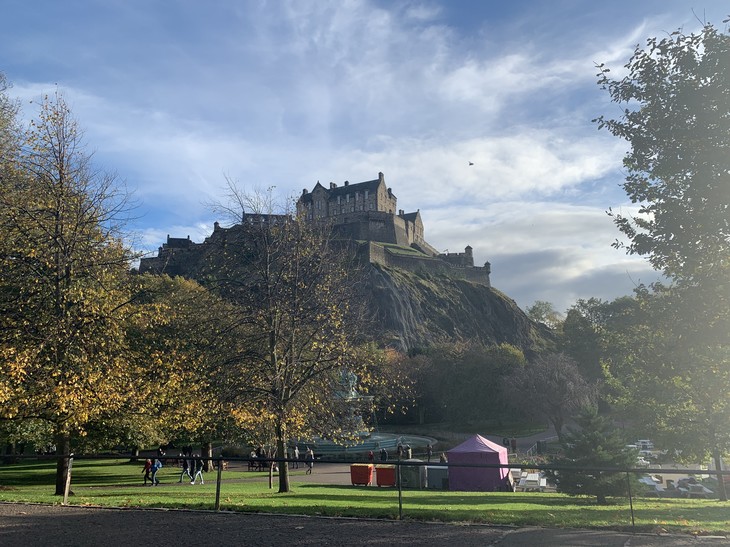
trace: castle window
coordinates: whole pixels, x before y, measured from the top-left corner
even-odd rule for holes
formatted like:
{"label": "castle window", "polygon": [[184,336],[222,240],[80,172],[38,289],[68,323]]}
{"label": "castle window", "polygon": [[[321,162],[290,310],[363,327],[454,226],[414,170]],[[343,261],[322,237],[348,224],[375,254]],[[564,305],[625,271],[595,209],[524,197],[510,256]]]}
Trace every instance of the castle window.
{"label": "castle window", "polygon": [[364,199],[367,200],[369,196],[369,191],[366,189],[364,192]]}
{"label": "castle window", "polygon": [[346,194],[346,200],[349,204],[350,198],[350,194]]}
{"label": "castle window", "polygon": [[339,205],[341,202],[341,196],[338,195],[337,198],[337,204]]}

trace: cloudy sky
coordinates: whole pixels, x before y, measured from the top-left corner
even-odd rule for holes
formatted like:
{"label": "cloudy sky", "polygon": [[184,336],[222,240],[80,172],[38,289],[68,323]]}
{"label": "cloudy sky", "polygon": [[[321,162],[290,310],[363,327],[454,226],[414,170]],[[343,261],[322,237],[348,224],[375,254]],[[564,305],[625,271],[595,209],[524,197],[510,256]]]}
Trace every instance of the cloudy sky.
{"label": "cloudy sky", "polygon": [[610,247],[619,234],[605,210],[635,211],[619,187],[625,145],[591,122],[598,114],[621,115],[596,84],[596,63],[607,63],[617,77],[637,44],[680,28],[694,32],[704,20],[720,27],[730,8],[721,0],[614,0],[606,3],[589,0],[391,0],[2,0],[3,25],[0,34],[0,69],[14,85],[10,93],[22,101],[26,119],[36,114],[32,101],[58,88],[71,106],[97,164],[124,179],[141,204],[131,227],[141,248],[155,250],[169,235],[203,241],[217,218],[206,204],[222,197],[226,176],[246,189],[274,187],[281,196],[292,196],[321,183],[372,180],[382,170],[402,209],[421,212],[428,241],[440,250],[459,251],[471,244],[477,263],[492,262],[492,284],[526,308],[537,300],[549,300],[562,312],[579,298],[611,298],[630,293],[635,284],[656,278],[646,262]]}

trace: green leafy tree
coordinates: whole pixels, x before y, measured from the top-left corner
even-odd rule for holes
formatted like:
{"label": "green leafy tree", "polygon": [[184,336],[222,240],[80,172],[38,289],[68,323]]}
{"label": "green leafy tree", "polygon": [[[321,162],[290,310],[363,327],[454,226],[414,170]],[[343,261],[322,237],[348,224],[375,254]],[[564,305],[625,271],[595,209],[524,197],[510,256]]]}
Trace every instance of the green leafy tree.
{"label": "green leafy tree", "polygon": [[640,205],[639,214],[631,217],[613,213],[614,221],[630,242],[616,244],[631,253],[647,256],[654,267],[672,279],[704,279],[716,268],[722,270],[727,261],[730,229],[728,181],[730,162],[727,152],[730,144],[730,37],[707,24],[700,33],[687,35],[679,31],[661,40],[651,38],[644,49],[637,47],[626,67],[628,74],[620,80],[611,80],[608,69],[600,64],[599,85],[608,91],[613,102],[626,105],[622,119],[597,118],[598,126],[627,141],[631,148],[622,162],[628,174],[623,187],[632,202]]}
{"label": "green leafy tree", "polygon": [[[710,453],[719,469],[721,456],[730,450],[730,436],[723,424],[730,422],[725,394],[730,390],[729,376],[730,316],[730,154],[730,36],[707,23],[698,33],[688,35],[678,31],[663,40],[649,39],[644,49],[637,47],[626,67],[628,75],[618,80],[611,79],[607,68],[600,65],[599,83],[616,103],[626,105],[621,119],[597,118],[598,126],[629,142],[630,149],[623,161],[628,176],[623,186],[631,201],[639,205],[639,214],[632,217],[612,213],[615,223],[628,241],[615,244],[633,254],[646,256],[653,266],[670,280],[670,285],[655,285],[654,294],[646,293],[643,305],[653,309],[655,331],[646,330],[644,340],[637,340],[631,362],[640,370],[646,385],[640,384],[637,372],[630,383],[621,376],[627,367],[614,363],[613,378],[628,390],[647,394],[652,383],[657,394],[640,402],[653,416],[653,422],[663,429],[679,431],[681,423],[689,421],[705,427],[697,439],[705,453]],[[646,404],[667,397],[675,404]],[[721,479],[719,497],[727,499]],[[658,349],[649,355],[644,349],[649,346]]]}
{"label": "green leafy tree", "polygon": [[469,341],[435,345],[428,353],[429,364],[421,376],[420,390],[424,389],[430,393],[435,405],[444,408],[447,419],[458,424],[472,421],[482,421],[488,418],[498,420],[506,418],[511,411],[507,407],[508,394],[505,390],[506,383],[525,366],[525,358],[521,350],[508,344],[485,346],[477,342]]}
{"label": "green leafy tree", "polygon": [[611,421],[597,412],[594,407],[586,407],[575,418],[576,427],[569,430],[564,436],[561,442],[564,455],[551,462],[562,468],[558,470],[546,470],[545,474],[551,482],[555,483],[558,491],[571,495],[595,496],[598,504],[606,504],[608,497],[623,496],[627,495],[627,482],[625,473],[596,470],[601,469],[626,469],[633,468],[636,462],[635,450],[628,449],[619,431]]}
{"label": "green leafy tree", "polygon": [[531,306],[526,309],[526,313],[530,318],[547,326],[552,329],[558,329],[561,325],[564,319],[562,315],[556,310],[551,302],[538,300]]}
{"label": "green leafy tree", "polygon": [[552,353],[539,356],[532,362],[516,371],[509,385],[512,395],[512,405],[526,414],[536,418],[547,418],[554,428],[559,439],[563,440],[563,427],[570,416],[579,409],[593,402],[595,395],[595,388],[584,379],[574,361],[563,353]]}

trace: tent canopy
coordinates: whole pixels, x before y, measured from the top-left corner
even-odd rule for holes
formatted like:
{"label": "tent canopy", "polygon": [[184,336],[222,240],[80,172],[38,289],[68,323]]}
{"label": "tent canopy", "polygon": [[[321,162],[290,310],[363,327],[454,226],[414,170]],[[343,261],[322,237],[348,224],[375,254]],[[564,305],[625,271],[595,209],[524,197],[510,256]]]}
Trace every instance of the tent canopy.
{"label": "tent canopy", "polygon": [[475,435],[447,452],[449,467],[449,489],[460,491],[491,491],[500,490],[506,483],[506,478],[510,470],[506,467],[459,467],[455,464],[501,464],[506,466],[508,462],[508,453],[506,448],[491,441],[479,435]]}

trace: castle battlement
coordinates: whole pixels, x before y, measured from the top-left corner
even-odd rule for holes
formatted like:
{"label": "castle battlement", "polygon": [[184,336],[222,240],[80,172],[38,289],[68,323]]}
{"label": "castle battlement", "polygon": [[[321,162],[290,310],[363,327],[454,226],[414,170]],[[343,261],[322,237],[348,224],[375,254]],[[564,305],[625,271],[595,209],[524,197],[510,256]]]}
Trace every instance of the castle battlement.
{"label": "castle battlement", "polygon": [[[367,243],[361,247],[361,256],[370,263],[416,271],[426,271],[445,274],[490,286],[490,266],[488,262],[482,267],[474,265],[472,247],[466,246],[464,253],[440,253],[425,240],[423,222],[419,211],[408,213],[397,209],[397,198],[386,184],[382,171],[377,179],[353,184],[346,180],[341,186],[330,181],[328,189],[318,182],[311,192],[304,189],[296,204],[297,215],[310,221],[325,220],[331,222],[337,238]],[[221,244],[230,230],[239,230],[250,224],[286,222],[291,217],[280,215],[244,214],[241,224],[225,228],[214,222],[214,232],[201,243],[195,243],[188,239],[167,237],[167,242],[159,247],[157,256],[140,259],[140,272],[151,271],[173,275],[183,275],[197,262],[208,247]]]}

